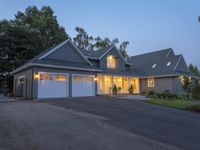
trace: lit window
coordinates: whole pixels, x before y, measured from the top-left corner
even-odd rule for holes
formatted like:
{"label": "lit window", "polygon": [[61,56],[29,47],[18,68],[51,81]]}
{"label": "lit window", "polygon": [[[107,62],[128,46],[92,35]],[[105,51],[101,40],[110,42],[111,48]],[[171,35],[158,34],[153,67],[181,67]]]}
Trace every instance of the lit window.
{"label": "lit window", "polygon": [[57,75],[56,77],[55,75],[55,80],[58,81],[66,81],[67,79],[67,77],[62,75]]}
{"label": "lit window", "polygon": [[167,66],[167,67],[171,65],[171,62],[168,62],[166,66]]}
{"label": "lit window", "polygon": [[155,68],[157,64],[153,64],[152,68]]}
{"label": "lit window", "polygon": [[53,80],[53,76],[50,74],[40,73],[40,80]]}
{"label": "lit window", "polygon": [[107,68],[115,68],[116,66],[116,58],[110,55],[110,56],[107,57]]}
{"label": "lit window", "polygon": [[73,81],[80,82],[93,82],[94,81],[94,77],[84,76],[73,76]]}
{"label": "lit window", "polygon": [[184,76],[180,76],[180,80],[182,85],[184,85],[185,81]]}
{"label": "lit window", "polygon": [[148,81],[148,87],[154,87],[155,86],[153,77],[152,79],[148,79],[147,83]]}

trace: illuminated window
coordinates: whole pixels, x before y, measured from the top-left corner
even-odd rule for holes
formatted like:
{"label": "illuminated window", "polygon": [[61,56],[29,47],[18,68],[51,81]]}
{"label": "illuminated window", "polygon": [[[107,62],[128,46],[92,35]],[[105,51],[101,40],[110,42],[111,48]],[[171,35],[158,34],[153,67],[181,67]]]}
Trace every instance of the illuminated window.
{"label": "illuminated window", "polygon": [[182,85],[186,84],[185,83],[185,79],[184,76],[180,76],[180,80]]}
{"label": "illuminated window", "polygon": [[107,68],[116,68],[116,58],[111,55],[107,57]]}
{"label": "illuminated window", "polygon": [[50,74],[40,73],[40,80],[53,80],[53,76]]}
{"label": "illuminated window", "polygon": [[155,86],[153,77],[152,79],[148,79],[147,81],[148,83],[148,87],[154,87]]}
{"label": "illuminated window", "polygon": [[152,68],[155,68],[157,64],[153,64]]}
{"label": "illuminated window", "polygon": [[94,81],[94,77],[84,76],[73,76],[73,81],[82,82],[93,82]]}
{"label": "illuminated window", "polygon": [[67,79],[67,77],[62,75],[57,75],[56,77],[55,75],[55,80],[58,81],[66,81]]}

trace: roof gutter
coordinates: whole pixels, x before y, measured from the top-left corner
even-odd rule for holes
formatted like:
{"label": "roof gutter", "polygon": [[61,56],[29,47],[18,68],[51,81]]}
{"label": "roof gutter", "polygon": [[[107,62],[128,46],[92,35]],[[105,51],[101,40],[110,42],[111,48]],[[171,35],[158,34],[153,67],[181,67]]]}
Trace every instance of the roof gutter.
{"label": "roof gutter", "polygon": [[60,66],[54,65],[42,64],[34,63],[30,63],[25,65],[21,67],[20,67],[15,70],[9,73],[12,75],[14,75],[14,74],[26,69],[30,68],[31,67],[45,67],[50,68],[65,69],[76,70],[85,71],[100,72],[102,72],[102,70],[98,69],[82,68],[76,67]]}

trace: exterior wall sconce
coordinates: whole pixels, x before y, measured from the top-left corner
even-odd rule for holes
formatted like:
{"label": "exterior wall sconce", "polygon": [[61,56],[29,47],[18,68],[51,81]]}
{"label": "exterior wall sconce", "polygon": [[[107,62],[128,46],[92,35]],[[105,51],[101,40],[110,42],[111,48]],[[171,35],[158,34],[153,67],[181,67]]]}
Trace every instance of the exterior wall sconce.
{"label": "exterior wall sconce", "polygon": [[39,79],[39,74],[38,73],[34,73],[34,79]]}

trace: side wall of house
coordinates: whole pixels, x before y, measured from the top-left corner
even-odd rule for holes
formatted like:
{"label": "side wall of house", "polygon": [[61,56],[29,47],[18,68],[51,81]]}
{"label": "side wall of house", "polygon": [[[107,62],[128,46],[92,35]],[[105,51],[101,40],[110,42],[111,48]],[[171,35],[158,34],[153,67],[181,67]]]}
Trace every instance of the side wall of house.
{"label": "side wall of house", "polygon": [[[96,78],[97,74],[98,73],[87,71],[78,71],[72,70],[60,69],[48,68],[38,67],[34,67],[33,69],[34,73],[42,72],[55,73],[64,73],[70,75],[68,76],[69,78],[69,94],[70,98],[72,95],[72,74],[88,75],[94,75]],[[34,99],[37,99],[38,91],[38,80],[36,79],[34,79],[34,83],[33,96]],[[95,86],[96,92],[97,94],[97,82]]]}
{"label": "side wall of house", "polygon": [[[13,88],[14,96],[18,97],[18,96],[28,99],[32,99],[33,81],[32,83],[33,79],[32,81],[32,68],[25,70],[14,75],[14,81]],[[25,76],[25,78],[24,83],[19,83],[18,79],[19,79],[20,76]]]}
{"label": "side wall of house", "polygon": [[178,77],[161,77],[159,78],[154,78],[154,87],[148,87],[147,78],[143,79],[140,79],[140,91],[143,92],[147,92],[152,90],[158,92],[162,92],[167,91],[176,93],[181,94],[185,93],[183,92],[180,80]]}

